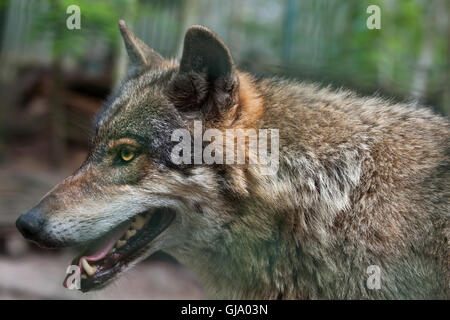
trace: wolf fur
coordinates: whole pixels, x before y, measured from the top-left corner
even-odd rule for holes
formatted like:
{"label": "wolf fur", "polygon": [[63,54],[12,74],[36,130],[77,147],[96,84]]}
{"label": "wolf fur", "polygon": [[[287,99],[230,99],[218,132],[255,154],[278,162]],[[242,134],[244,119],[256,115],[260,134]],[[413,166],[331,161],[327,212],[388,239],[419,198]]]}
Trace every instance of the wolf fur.
{"label": "wolf fur", "polygon": [[[447,119],[413,103],[398,103],[379,97],[362,97],[350,91],[277,78],[258,78],[237,69],[227,48],[217,36],[204,27],[194,26],[187,31],[181,62],[164,59],[138,39],[121,22],[120,27],[131,61],[129,72],[119,89],[107,102],[97,121],[88,158],[78,171],[59,185],[43,199],[39,206],[46,212],[39,242],[54,246],[72,245],[92,240],[143,209],[153,206],[171,206],[178,211],[176,221],[136,262],[158,249],[168,252],[195,273],[210,297],[240,299],[449,299],[450,290],[449,222],[450,172],[449,151],[450,125]],[[174,143],[170,138],[173,130],[180,128],[192,129],[192,120],[202,120],[205,128],[266,128],[279,130],[280,148],[279,171],[274,175],[263,175],[258,165],[175,165],[169,160]],[[143,154],[127,167],[113,168],[108,153],[118,143],[138,144]],[[369,289],[367,268],[374,265],[381,269],[380,289]]]}

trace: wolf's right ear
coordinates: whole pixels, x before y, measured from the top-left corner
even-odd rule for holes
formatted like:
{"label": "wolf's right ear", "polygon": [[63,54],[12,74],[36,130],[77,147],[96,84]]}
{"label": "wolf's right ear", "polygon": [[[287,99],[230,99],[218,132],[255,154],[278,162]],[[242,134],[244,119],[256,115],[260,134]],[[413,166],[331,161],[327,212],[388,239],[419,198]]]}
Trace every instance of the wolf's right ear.
{"label": "wolf's right ear", "polygon": [[174,104],[180,111],[192,113],[200,112],[205,118],[215,118],[226,112],[234,103],[239,82],[232,57],[229,50],[219,37],[207,28],[200,26],[194,26],[189,28],[185,36],[183,52],[181,60],[178,74],[173,81],[169,90],[169,95]]}
{"label": "wolf's right ear", "polygon": [[130,67],[131,71],[141,70],[145,68],[155,67],[163,63],[164,59],[156,52],[149,47],[143,42],[134,35],[128,28],[124,20],[119,20],[119,27],[130,61]]}

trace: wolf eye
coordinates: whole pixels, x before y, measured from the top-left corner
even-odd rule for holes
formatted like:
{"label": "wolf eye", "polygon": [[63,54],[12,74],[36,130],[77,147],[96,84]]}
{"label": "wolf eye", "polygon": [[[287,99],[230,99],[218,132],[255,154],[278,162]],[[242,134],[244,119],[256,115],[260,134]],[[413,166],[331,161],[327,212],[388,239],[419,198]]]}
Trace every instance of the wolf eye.
{"label": "wolf eye", "polygon": [[128,162],[132,160],[135,156],[135,152],[132,151],[128,149],[123,149],[120,151],[120,155],[121,159],[125,162]]}

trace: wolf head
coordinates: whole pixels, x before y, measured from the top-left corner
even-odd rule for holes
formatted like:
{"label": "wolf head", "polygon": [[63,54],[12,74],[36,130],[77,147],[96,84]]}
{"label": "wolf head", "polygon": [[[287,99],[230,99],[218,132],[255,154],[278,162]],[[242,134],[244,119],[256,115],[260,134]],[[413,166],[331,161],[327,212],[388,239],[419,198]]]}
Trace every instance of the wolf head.
{"label": "wolf head", "polygon": [[165,250],[177,256],[194,255],[197,249],[211,248],[233,218],[234,213],[226,190],[242,188],[239,175],[229,182],[229,171],[217,166],[174,164],[171,160],[171,153],[175,143],[171,138],[174,129],[185,129],[191,132],[193,120],[201,120],[205,126],[226,127],[251,125],[252,118],[241,115],[253,113],[245,109],[258,108],[258,97],[243,89],[245,77],[236,70],[229,50],[215,34],[201,26],[191,27],[186,34],[181,62],[166,60],[133,35],[121,20],[119,25],[130,60],[128,74],[118,90],[108,101],[97,119],[89,153],[86,160],[77,171],[54,188],[32,209],[22,215],[15,224],[25,237],[45,247],[86,246],[85,251],[73,261],[82,275],[81,290],[86,291],[101,287],[131,266],[158,250]]}

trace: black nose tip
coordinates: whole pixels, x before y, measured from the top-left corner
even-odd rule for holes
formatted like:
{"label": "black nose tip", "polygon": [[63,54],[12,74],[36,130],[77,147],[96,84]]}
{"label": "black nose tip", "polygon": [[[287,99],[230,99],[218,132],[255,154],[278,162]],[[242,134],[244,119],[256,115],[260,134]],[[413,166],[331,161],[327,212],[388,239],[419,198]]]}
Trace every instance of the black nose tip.
{"label": "black nose tip", "polygon": [[32,240],[36,240],[38,234],[44,223],[44,216],[42,212],[39,208],[36,207],[23,214],[18,218],[16,222],[16,226],[25,238]]}

